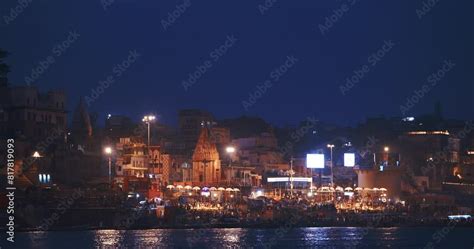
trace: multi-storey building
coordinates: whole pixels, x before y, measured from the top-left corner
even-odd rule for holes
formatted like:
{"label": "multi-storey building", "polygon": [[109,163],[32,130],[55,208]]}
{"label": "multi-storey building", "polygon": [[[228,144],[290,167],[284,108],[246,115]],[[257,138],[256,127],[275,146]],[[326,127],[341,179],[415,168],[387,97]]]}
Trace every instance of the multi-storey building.
{"label": "multi-storey building", "polygon": [[17,138],[23,138],[31,142],[35,142],[49,136],[54,129],[65,130],[67,126],[67,113],[65,108],[66,96],[62,91],[50,91],[46,93],[40,93],[36,87],[32,86],[16,86],[0,85],[0,133],[2,137],[7,136],[13,136]]}
{"label": "multi-storey building", "polygon": [[186,109],[184,110],[180,110],[178,119],[179,125],[179,131],[181,138],[183,144],[186,151],[192,150],[196,144],[201,131],[202,124],[210,124],[214,121],[212,115],[208,112],[202,110],[194,109]]}

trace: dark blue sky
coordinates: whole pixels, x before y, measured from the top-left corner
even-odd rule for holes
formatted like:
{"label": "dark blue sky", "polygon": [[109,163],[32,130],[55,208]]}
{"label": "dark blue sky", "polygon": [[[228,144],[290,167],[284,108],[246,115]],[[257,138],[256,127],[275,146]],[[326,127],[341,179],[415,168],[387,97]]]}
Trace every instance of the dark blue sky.
{"label": "dark blue sky", "polygon": [[[353,1],[277,1],[262,14],[258,7],[265,1],[190,1],[190,6],[181,11],[176,9],[183,1],[164,3],[148,0],[115,0],[104,10],[101,1],[32,1],[12,19],[10,13],[19,3],[15,0],[8,0],[1,3],[0,47],[12,53],[7,62],[12,66],[10,81],[14,84],[24,84],[27,75],[50,55],[56,60],[33,83],[43,90],[58,88],[66,91],[69,98],[68,109],[72,110],[80,96],[86,96],[113,72],[113,68],[127,57],[132,49],[141,55],[89,107],[104,117],[107,113],[128,115],[137,118],[148,112],[157,113],[164,123],[175,123],[179,108],[200,108],[209,110],[219,118],[239,116],[243,114],[260,116],[275,124],[294,123],[309,116],[341,124],[354,124],[369,116],[384,114],[401,116],[400,107],[425,84],[433,84],[427,80],[429,75],[443,69],[444,60],[451,60],[454,64],[407,113],[414,115],[432,111],[435,100],[442,101],[445,117],[471,119],[474,115],[474,34],[474,5],[472,1],[452,1],[440,0],[419,19],[416,11],[423,8],[423,1],[385,1],[365,0]],[[212,65],[186,92],[181,83],[207,60],[212,60]],[[344,96],[339,87],[366,64],[370,69]],[[246,111],[242,104],[267,79],[273,85]],[[288,55],[299,59],[277,82],[271,76],[272,71],[286,62]],[[233,35],[236,40],[218,61],[213,61],[210,52],[224,44],[228,35]],[[395,44],[373,67],[368,61],[368,57],[383,47],[384,41],[391,41]],[[52,49],[66,39],[72,30],[80,35],[59,57]],[[319,26],[337,10],[344,12],[323,35]],[[168,19],[168,14],[176,10],[179,16],[165,31],[160,21]]]}

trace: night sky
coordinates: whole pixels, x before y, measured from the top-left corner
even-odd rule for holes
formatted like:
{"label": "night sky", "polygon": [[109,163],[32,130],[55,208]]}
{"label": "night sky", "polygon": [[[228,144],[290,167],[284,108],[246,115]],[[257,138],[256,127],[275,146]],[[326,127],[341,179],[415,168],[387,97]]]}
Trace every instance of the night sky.
{"label": "night sky", "polygon": [[[430,87],[405,114],[410,115],[432,112],[435,101],[441,100],[445,116],[453,118],[471,119],[474,115],[474,28],[473,1],[433,1],[433,6],[423,6],[427,1],[377,1],[373,0],[319,1],[266,1],[239,1],[157,1],[147,0],[41,1],[33,0],[21,8],[16,0],[2,0],[0,11],[0,47],[12,53],[7,61],[11,65],[10,82],[15,85],[25,84],[25,79],[50,56],[55,60],[32,82],[43,91],[55,88],[65,90],[68,95],[68,109],[72,111],[81,96],[87,96],[111,75],[113,82],[90,105],[89,109],[104,118],[107,113],[128,115],[136,119],[147,113],[156,113],[164,123],[176,124],[177,110],[183,108],[201,108],[209,111],[219,118],[236,117],[243,114],[261,117],[274,124],[293,124],[310,116],[330,122],[352,125],[374,115],[401,116],[400,107],[427,83]],[[127,69],[114,67],[127,59],[134,50],[139,54]],[[341,88],[351,76],[359,81],[342,94]],[[193,74],[200,69],[205,71],[194,83],[188,85],[189,74]],[[70,38],[70,47],[59,51],[56,46]],[[221,46],[228,48],[224,54],[218,55],[213,51]],[[242,103],[257,92],[258,98],[251,98],[251,106]],[[428,76],[439,71],[443,76],[436,80]],[[17,7],[17,15],[11,15],[11,9]],[[172,12],[178,17],[173,20],[168,18]],[[287,72],[274,72],[280,67]],[[379,50],[380,56],[372,57]]]}

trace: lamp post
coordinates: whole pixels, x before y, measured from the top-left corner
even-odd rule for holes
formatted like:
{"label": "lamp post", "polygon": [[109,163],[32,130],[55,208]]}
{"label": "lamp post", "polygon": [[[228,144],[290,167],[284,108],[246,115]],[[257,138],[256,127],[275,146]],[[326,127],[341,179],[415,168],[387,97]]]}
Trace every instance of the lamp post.
{"label": "lamp post", "polygon": [[330,150],[330,161],[331,177],[331,184],[332,188],[334,186],[333,173],[333,149],[335,145],[333,144],[327,144],[327,146]]}
{"label": "lamp post", "polygon": [[109,146],[104,148],[104,152],[108,157],[108,177],[109,185],[111,185],[111,156],[113,151],[111,147]]}
{"label": "lamp post", "polygon": [[233,172],[232,163],[232,158],[233,152],[234,154],[236,150],[235,147],[231,146],[228,146],[226,149],[227,154],[228,152],[229,158],[229,165],[230,173],[228,179],[228,183],[230,186],[231,177]]}
{"label": "lamp post", "polygon": [[156,117],[152,115],[146,115],[148,116],[143,116],[145,117],[141,120],[147,124],[147,150],[149,150],[150,144],[150,123],[156,119]]}
{"label": "lamp post", "polygon": [[389,154],[390,148],[388,146],[384,146],[384,155],[383,159],[385,162],[384,161],[384,166],[388,166]]}
{"label": "lamp post", "polygon": [[293,173],[294,175],[293,168],[293,163],[294,159],[295,158],[291,157],[290,162],[290,179],[289,177],[290,181],[290,197],[293,198],[293,187],[294,189],[293,180]]}

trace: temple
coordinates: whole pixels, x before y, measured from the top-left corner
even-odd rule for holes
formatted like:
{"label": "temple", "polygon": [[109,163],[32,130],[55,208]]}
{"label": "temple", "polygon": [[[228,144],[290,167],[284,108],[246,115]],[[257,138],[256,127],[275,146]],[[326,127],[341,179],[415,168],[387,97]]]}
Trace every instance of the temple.
{"label": "temple", "polygon": [[193,155],[192,159],[193,163],[192,172],[192,178],[194,183],[198,185],[205,185],[216,184],[220,182],[221,178],[221,166],[218,152],[215,144],[211,138],[210,133],[210,129],[207,127],[202,127]]}

